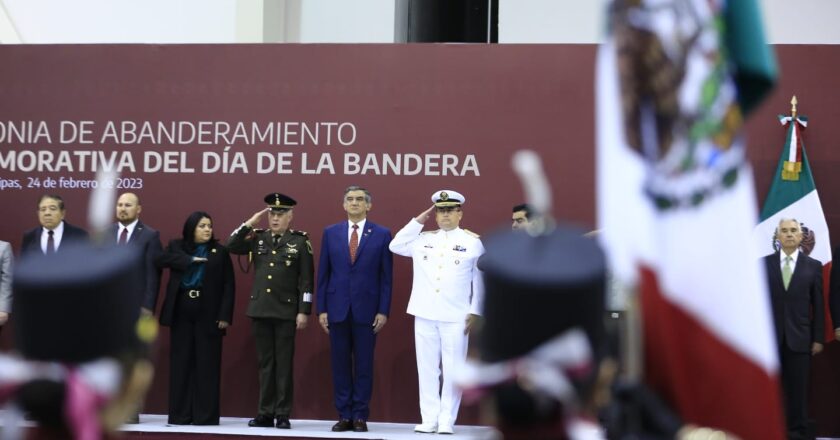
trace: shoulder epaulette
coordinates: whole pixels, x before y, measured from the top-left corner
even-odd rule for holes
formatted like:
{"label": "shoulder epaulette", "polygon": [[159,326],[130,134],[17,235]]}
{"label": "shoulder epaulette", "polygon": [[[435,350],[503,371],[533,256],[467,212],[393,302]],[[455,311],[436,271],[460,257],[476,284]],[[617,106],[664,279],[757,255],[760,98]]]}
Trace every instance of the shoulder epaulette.
{"label": "shoulder epaulette", "polygon": [[475,238],[480,238],[480,235],[473,232],[467,229],[463,229],[467,234]]}
{"label": "shoulder epaulette", "polygon": [[299,235],[301,236],[308,237],[308,236],[307,232],[298,230],[291,230],[290,232],[295,235]]}

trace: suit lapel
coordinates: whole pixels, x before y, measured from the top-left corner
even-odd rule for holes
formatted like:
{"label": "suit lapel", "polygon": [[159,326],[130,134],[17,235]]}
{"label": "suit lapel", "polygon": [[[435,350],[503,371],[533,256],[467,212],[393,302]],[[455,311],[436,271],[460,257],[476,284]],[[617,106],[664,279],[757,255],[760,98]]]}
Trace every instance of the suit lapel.
{"label": "suit lapel", "polygon": [[114,244],[118,244],[119,240],[118,236],[120,229],[120,223],[119,222],[115,223],[114,223],[110,229],[110,236],[113,241]]}
{"label": "suit lapel", "polygon": [[805,274],[803,273],[805,270],[804,255],[801,251],[794,266],[794,268],[788,288],[788,291],[795,291],[796,285],[800,279],[802,279]]}
{"label": "suit lapel", "polygon": [[[340,224],[335,228],[334,232],[340,248],[342,257],[347,263],[349,265],[353,264],[350,258],[349,249],[349,224],[345,221]],[[358,255],[358,248],[357,250],[357,257]]]}
{"label": "suit lapel", "polygon": [[781,272],[781,251],[775,253],[773,257],[769,260],[771,264],[767,269],[771,274],[774,285],[780,286],[781,290],[785,291],[784,284]]}
{"label": "suit lapel", "polygon": [[[274,246],[274,249],[280,249],[288,243],[292,235],[288,229],[279,239],[276,246]],[[268,234],[268,240],[273,243],[273,235],[269,229]]]}
{"label": "suit lapel", "polygon": [[[375,225],[369,220],[365,222],[365,230],[359,230],[359,238],[360,242],[356,254],[356,261],[358,261],[363,250],[370,239]],[[348,248],[348,256],[349,254],[349,246]]]}
{"label": "suit lapel", "polygon": [[138,221],[133,232],[130,237],[128,241],[128,243],[132,243],[136,242],[139,238],[139,236],[143,233],[144,227],[142,223]]}

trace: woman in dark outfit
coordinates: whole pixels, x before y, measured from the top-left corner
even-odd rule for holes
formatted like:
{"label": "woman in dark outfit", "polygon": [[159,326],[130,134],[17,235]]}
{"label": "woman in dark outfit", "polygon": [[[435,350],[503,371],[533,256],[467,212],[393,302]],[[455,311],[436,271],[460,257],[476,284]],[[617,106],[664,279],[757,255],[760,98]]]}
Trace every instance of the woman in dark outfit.
{"label": "woman in dark outfit", "polygon": [[169,407],[168,424],[219,425],[220,380],[222,337],[232,321],[234,302],[234,271],[228,252],[213,236],[212,220],[209,214],[200,211],[191,213],[184,224],[182,239],[170,240],[166,250],[157,260],[159,266],[171,270],[160,318],[160,324],[171,327]]}

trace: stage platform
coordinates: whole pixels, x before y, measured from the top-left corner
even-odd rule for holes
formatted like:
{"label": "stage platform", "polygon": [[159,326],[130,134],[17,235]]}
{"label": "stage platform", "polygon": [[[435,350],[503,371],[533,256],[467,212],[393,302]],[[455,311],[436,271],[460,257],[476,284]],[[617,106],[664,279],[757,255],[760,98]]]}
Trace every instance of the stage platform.
{"label": "stage platform", "polygon": [[125,425],[122,429],[125,438],[135,438],[147,440],[184,439],[191,437],[198,439],[246,439],[256,437],[279,437],[287,439],[358,439],[421,440],[439,437],[447,440],[476,439],[500,439],[495,430],[489,427],[456,425],[453,435],[422,434],[413,432],[414,424],[368,422],[368,432],[364,433],[347,432],[339,433],[330,432],[335,421],[291,419],[292,430],[284,430],[273,428],[252,428],[247,426],[248,418],[222,417],[219,426],[179,426],[166,424],[167,415],[158,415],[142,414],[139,424]]}
{"label": "stage platform", "polygon": [[[335,433],[330,430],[335,421],[291,419],[292,429],[284,430],[273,428],[251,428],[247,426],[248,418],[222,417],[219,426],[184,426],[166,425],[166,415],[158,415],[142,414],[139,424],[126,425],[121,429],[122,433],[121,438],[149,440],[188,440],[192,439],[227,440],[255,440],[254,437],[279,437],[287,440],[306,439],[338,439],[429,440],[437,439],[444,440],[503,440],[500,434],[493,428],[484,426],[468,426],[456,425],[454,435],[423,434],[413,432],[413,424],[374,422],[368,422],[369,432],[363,433],[348,432]],[[819,437],[815,440],[840,440],[840,438]],[[31,422],[25,422],[24,426],[32,427]],[[4,411],[0,410],[0,421]]]}

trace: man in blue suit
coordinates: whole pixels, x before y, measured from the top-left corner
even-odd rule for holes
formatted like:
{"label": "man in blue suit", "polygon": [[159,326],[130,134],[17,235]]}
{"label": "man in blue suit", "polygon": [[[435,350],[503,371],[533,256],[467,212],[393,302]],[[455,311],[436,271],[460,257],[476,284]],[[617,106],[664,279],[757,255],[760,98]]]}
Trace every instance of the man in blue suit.
{"label": "man in blue suit", "polygon": [[366,220],[367,213],[371,208],[371,195],[366,189],[351,185],[344,192],[343,207],[347,214],[347,220],[326,228],[323,233],[317,280],[317,307],[320,324],[330,338],[335,404],[340,420],[332,427],[332,431],[341,432],[345,431],[366,432],[373,381],[373,358],[376,335],[387,322],[392,292],[392,255],[388,248],[392,237],[388,229]]}

